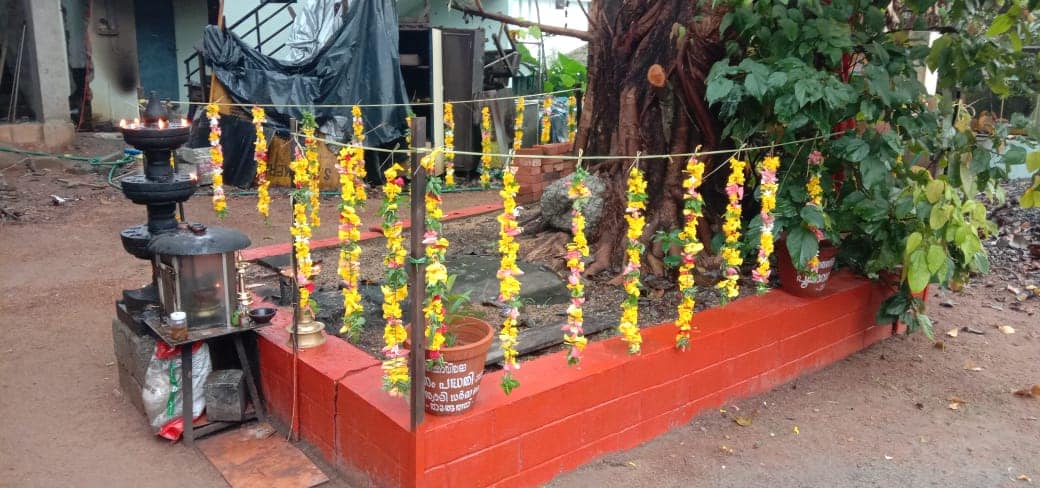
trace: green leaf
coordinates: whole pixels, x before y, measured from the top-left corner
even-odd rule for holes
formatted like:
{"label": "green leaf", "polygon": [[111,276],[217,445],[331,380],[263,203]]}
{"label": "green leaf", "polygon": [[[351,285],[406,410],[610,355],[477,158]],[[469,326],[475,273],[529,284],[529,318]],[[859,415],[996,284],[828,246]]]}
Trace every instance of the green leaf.
{"label": "green leaf", "polygon": [[787,83],[788,79],[788,75],[784,72],[780,71],[776,71],[769,74],[767,80],[767,85],[771,88],[778,88],[783,86]]}
{"label": "green leaf", "polygon": [[528,29],[528,35],[535,39],[540,39],[542,34],[539,25],[531,25]]}
{"label": "green leaf", "polygon": [[846,147],[846,157],[849,161],[856,162],[863,161],[870,151],[869,145],[861,139],[857,138],[851,139]]}
{"label": "green leaf", "polygon": [[922,313],[916,313],[917,317],[921,330],[930,341],[934,341],[935,340],[934,336],[933,325],[929,317]]}
{"label": "green leaf", "polygon": [[929,202],[933,204],[937,203],[942,196],[945,189],[945,185],[943,181],[939,180],[930,180],[926,188],[926,195]]}
{"label": "green leaf", "polygon": [[1020,206],[1023,208],[1030,208],[1040,206],[1040,197],[1035,190],[1031,189],[1027,189],[1024,193],[1020,199]]}
{"label": "green leaf", "polygon": [[928,250],[926,259],[929,271],[933,274],[937,273],[941,269],[945,266],[947,255],[945,249],[941,246],[937,244],[932,244]]}
{"label": "green leaf", "polygon": [[860,168],[863,178],[863,184],[868,190],[872,190],[885,182],[888,172],[888,168],[880,159],[861,163]]}
{"label": "green leaf", "polygon": [[1028,171],[1033,172],[1040,171],[1040,150],[1030,152],[1026,155],[1025,162]]}
{"label": "green leaf", "polygon": [[744,84],[748,93],[757,100],[761,101],[767,90],[766,79],[761,75],[751,72],[746,76]]}
{"label": "green leaf", "polygon": [[777,22],[783,33],[784,33],[788,40],[793,41],[798,37],[799,27],[798,29],[798,24],[789,18],[782,18]]}
{"label": "green leaf", "polygon": [[1013,20],[1008,14],[1003,14],[997,16],[986,32],[986,36],[991,37],[998,36],[1010,30],[1013,24]]}
{"label": "green leaf", "polygon": [[800,215],[806,223],[820,229],[824,229],[826,226],[822,209],[815,205],[807,205],[801,209]]}
{"label": "green leaf", "polygon": [[736,84],[731,79],[724,77],[720,77],[709,83],[706,92],[706,97],[709,103],[712,104],[728,96]]}
{"label": "green leaf", "polygon": [[931,277],[931,273],[928,268],[926,254],[923,250],[918,249],[911,254],[908,268],[908,281],[912,293],[919,293],[925,289],[929,282]]}
{"label": "green leaf", "polygon": [[914,232],[908,237],[905,250],[905,255],[910,256],[914,251],[918,249],[923,240],[923,235],[919,232]]}
{"label": "green leaf", "polygon": [[814,233],[801,226],[797,226],[788,233],[786,244],[793,263],[797,269],[804,269],[808,263],[809,259],[816,255],[819,249],[819,243]]}
{"label": "green leaf", "polygon": [[929,225],[932,230],[938,230],[946,224],[949,218],[949,215],[944,206],[937,205],[932,207],[929,218]]}

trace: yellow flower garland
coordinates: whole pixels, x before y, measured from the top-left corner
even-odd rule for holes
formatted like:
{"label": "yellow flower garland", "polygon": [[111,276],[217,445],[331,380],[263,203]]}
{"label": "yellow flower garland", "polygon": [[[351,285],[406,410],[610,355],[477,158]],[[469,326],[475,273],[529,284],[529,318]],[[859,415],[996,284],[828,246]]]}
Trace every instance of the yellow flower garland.
{"label": "yellow flower garland", "polygon": [[566,261],[569,271],[567,288],[571,291],[571,303],[567,309],[567,321],[563,328],[565,332],[564,341],[568,350],[567,359],[568,365],[575,365],[580,363],[582,352],[587,344],[583,331],[583,320],[584,288],[582,274],[585,268],[583,259],[589,255],[589,250],[585,234],[586,224],[582,209],[591,194],[584,181],[588,174],[584,168],[579,166],[571,177],[571,184],[568,190],[568,197],[573,201],[572,216],[572,239],[566,246]]}
{"label": "yellow flower garland", "polygon": [[[806,190],[809,198],[806,205],[814,205],[822,210],[823,206],[823,190],[821,184],[821,180],[823,156],[819,151],[813,151],[808,158],[808,166],[810,173],[810,177],[806,184]],[[814,276],[819,272],[819,251],[807,261],[807,271],[809,275]],[[812,230],[819,241],[823,241],[822,231],[810,225],[810,230]]]}
{"label": "yellow flower garland", "polygon": [[408,295],[406,264],[407,251],[404,246],[403,227],[399,213],[404,200],[402,195],[404,180],[401,174],[405,172],[402,166],[395,163],[385,173],[384,197],[380,213],[383,219],[382,228],[386,241],[386,253],[384,260],[386,271],[385,284],[380,287],[384,297],[383,314],[385,321],[383,354],[385,358],[382,365],[383,373],[383,387],[392,397],[406,394],[410,387],[410,380],[407,359],[407,352],[402,350],[402,346],[408,336],[402,320],[403,315],[401,304]]}
{"label": "yellow flower garland", "polygon": [[304,122],[302,131],[305,137],[304,150],[304,155],[307,162],[309,209],[310,207],[310,223],[315,228],[319,227],[321,223],[319,214],[320,204],[320,183],[319,179],[320,171],[320,163],[318,157],[318,148],[315,133],[317,125],[312,115],[308,114],[304,116]]}
{"label": "yellow flower garland", "polygon": [[444,121],[445,129],[444,142],[445,146],[444,153],[444,182],[447,187],[451,188],[455,186],[454,169],[454,143],[455,139],[454,134],[454,128],[455,126],[453,104],[447,101],[444,105]]}
{"label": "yellow flower garland", "polygon": [[725,237],[725,243],[721,252],[723,260],[722,271],[724,275],[716,287],[722,290],[721,301],[725,303],[739,295],[739,268],[743,261],[739,248],[739,242],[741,234],[741,216],[742,210],[741,203],[745,183],[744,172],[747,162],[739,160],[734,157],[730,159],[731,172],[727,181],[726,192],[728,196],[729,203],[726,210],[723,230]]}
{"label": "yellow flower garland", "polygon": [[427,362],[431,365],[444,363],[439,351],[444,343],[447,330],[444,296],[447,290],[447,269],[443,264],[449,244],[448,240],[441,235],[443,214],[441,194],[443,184],[440,177],[434,175],[436,158],[440,151],[439,147],[422,158],[420,163],[427,173],[428,177],[425,197],[426,223],[427,230],[423,240],[425,246],[426,268],[425,274],[426,284],[426,300],[424,304],[424,315],[426,319]]}
{"label": "yellow flower garland", "polygon": [[618,329],[623,341],[627,343],[629,354],[636,354],[640,352],[642,340],[638,324],[638,302],[640,295],[640,278],[641,256],[644,250],[644,245],[638,241],[642,236],[645,225],[645,218],[643,214],[646,208],[646,182],[637,163],[629,173],[627,184],[627,204],[625,218],[627,225],[626,265],[623,272],[624,278],[624,287],[627,297],[622,303],[622,314]]}
{"label": "yellow flower garland", "polygon": [[212,187],[213,195],[212,197],[213,207],[217,215],[222,219],[227,215],[227,207],[226,196],[223,187],[223,165],[224,159],[221,142],[220,114],[218,105],[212,103],[207,105],[206,110],[206,114],[209,121],[209,134],[208,139],[211,147],[210,151],[212,170]]}
{"label": "yellow flower garland", "polygon": [[268,160],[267,149],[267,142],[263,130],[263,124],[266,123],[266,117],[264,109],[260,107],[254,107],[251,109],[252,115],[252,121],[255,128],[254,159],[256,163],[256,173],[258,197],[257,206],[257,210],[266,220],[269,216],[270,202],[271,201],[269,191],[270,182],[267,178],[267,164]]}
{"label": "yellow flower garland", "polygon": [[703,200],[698,190],[703,181],[704,163],[692,156],[687,162],[686,171],[687,177],[683,180],[684,196],[684,205],[683,209],[684,225],[679,235],[682,242],[682,261],[680,265],[678,283],[681,299],[678,307],[676,347],[684,351],[689,347],[690,337],[695,310],[697,289],[694,277],[696,255],[700,253],[704,247],[700,242],[697,235],[698,220],[702,217]]}
{"label": "yellow flower garland", "polygon": [[301,314],[307,313],[314,314],[310,298],[310,293],[313,287],[309,280],[313,274],[313,265],[311,256],[310,241],[312,230],[308,223],[307,208],[305,200],[310,187],[309,180],[310,176],[308,171],[309,161],[297,150],[296,159],[289,165],[294,175],[294,184],[301,191],[294,201],[292,225],[290,231],[294,239],[293,244],[294,251],[298,265],[298,275],[295,277],[299,285],[299,301]]}
{"label": "yellow flower garland", "polygon": [[482,152],[481,159],[481,166],[480,183],[483,189],[487,189],[490,187],[491,175],[491,168],[492,156],[491,158],[492,146],[491,140],[492,130],[490,112],[490,108],[485,106],[481,110],[481,148]]}
{"label": "yellow flower garland", "polygon": [[576,99],[573,94],[568,97],[567,103],[568,111],[567,125],[568,123],[568,142],[574,143],[577,127],[577,118]]}
{"label": "yellow flower garland", "polygon": [[517,264],[517,255],[519,245],[515,238],[521,231],[517,221],[518,211],[515,198],[519,190],[513,171],[504,171],[503,176],[503,189],[499,192],[503,200],[503,211],[497,218],[500,225],[499,244],[499,251],[501,255],[500,267],[497,276],[500,282],[499,300],[506,305],[505,318],[499,336],[505,372],[500,386],[507,395],[515,388],[519,386],[519,382],[512,374],[520,368],[517,360],[518,352],[516,348],[518,337],[517,325],[521,303],[519,295],[522,286],[517,277],[523,274]]}
{"label": "yellow flower garland", "polygon": [[352,156],[350,160],[353,165],[349,170],[354,180],[353,190],[354,194],[353,205],[357,207],[363,207],[367,199],[364,180],[367,173],[365,166],[365,154],[363,144],[365,139],[364,124],[361,108],[356,105],[352,107],[353,122],[352,126],[354,138],[354,142],[349,148],[352,152]]}
{"label": "yellow flower garland", "polygon": [[540,142],[542,144],[549,144],[551,137],[551,121],[553,97],[551,95],[547,95],[544,99],[543,104],[543,111],[541,123]]}
{"label": "yellow flower garland", "polygon": [[774,250],[774,239],[773,232],[774,218],[772,213],[776,206],[776,196],[778,185],[776,176],[780,163],[779,158],[775,156],[768,156],[759,165],[761,205],[760,215],[761,227],[757,260],[757,266],[753,273],[753,278],[756,283],[757,291],[762,294],[768,290],[770,271],[770,257]]}
{"label": "yellow flower garland", "polygon": [[339,250],[338,273],[345,285],[342,290],[344,307],[343,324],[339,332],[346,335],[348,341],[355,342],[360,338],[363,329],[364,321],[363,308],[359,291],[360,262],[359,261],[362,250],[359,244],[361,222],[356,209],[356,172],[357,165],[354,159],[359,155],[354,146],[340,149],[337,166],[341,188],[341,202],[339,208],[339,219],[338,238],[340,246]]}
{"label": "yellow flower garland", "polygon": [[525,101],[524,97],[521,96],[516,99],[515,106],[514,136],[513,145],[513,150],[518,151],[522,148]]}

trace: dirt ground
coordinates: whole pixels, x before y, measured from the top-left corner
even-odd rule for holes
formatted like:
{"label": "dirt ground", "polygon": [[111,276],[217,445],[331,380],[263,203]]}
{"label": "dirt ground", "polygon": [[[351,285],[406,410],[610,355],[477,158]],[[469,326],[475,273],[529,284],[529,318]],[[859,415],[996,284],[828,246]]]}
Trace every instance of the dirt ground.
{"label": "dirt ground", "polygon": [[[971,284],[962,294],[931,298],[932,314],[945,349],[936,348],[922,336],[890,339],[818,373],[716,412],[706,412],[688,424],[631,451],[609,455],[552,482],[549,486],[998,486],[1031,486],[1020,474],[1040,483],[1040,399],[1015,397],[1012,391],[1040,381],[1040,298],[1032,297],[1016,307],[1004,280],[1016,278],[1003,271]],[[144,208],[128,202],[97,173],[71,174],[55,162],[39,158],[32,172],[14,155],[0,152],[0,207],[21,213],[18,221],[0,218],[0,314],[4,319],[5,340],[0,343],[0,486],[226,486],[220,476],[201,455],[152,436],[146,422],[118,391],[110,328],[114,302],[123,288],[137,288],[147,279],[147,265],[123,252],[117,232],[145,220]],[[232,197],[231,216],[223,223],[245,231],[257,246],[283,241],[288,213],[276,198],[272,205],[272,224],[266,226],[252,210],[253,197]],[[102,156],[122,147],[119,141],[82,138],[77,154]],[[207,198],[199,197],[187,203],[188,218],[217,226]],[[448,209],[483,203],[472,193],[448,197]],[[956,338],[945,335],[946,330],[973,327],[985,335],[961,331]],[[335,222],[334,205],[326,205],[322,220]],[[317,237],[333,236],[334,225],[325,225]],[[737,415],[752,420],[745,428],[734,422]],[[53,206],[51,194],[67,199],[64,205]],[[1000,333],[996,325],[1013,326],[1014,334]],[[349,486],[337,476],[332,486]],[[951,299],[953,308],[938,306]]]}

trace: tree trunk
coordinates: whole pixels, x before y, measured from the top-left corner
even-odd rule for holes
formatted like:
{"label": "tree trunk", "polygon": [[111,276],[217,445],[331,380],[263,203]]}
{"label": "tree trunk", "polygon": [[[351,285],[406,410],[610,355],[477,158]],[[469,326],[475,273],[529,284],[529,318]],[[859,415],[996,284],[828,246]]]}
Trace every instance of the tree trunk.
{"label": "tree trunk", "polygon": [[[720,132],[716,118],[708,109],[705,100],[705,80],[712,65],[725,54],[718,27],[725,12],[701,2],[685,0],[604,0],[591,3],[591,20],[588,67],[589,79],[576,145],[588,154],[663,154],[691,152],[699,145],[706,151],[718,147]],[[586,272],[590,276],[604,270],[619,271],[623,263],[625,227],[624,219],[626,180],[632,160],[614,160],[595,163],[592,170],[608,181],[604,211],[593,240],[596,244],[595,259]],[[681,182],[685,159],[647,158],[640,161],[648,184],[647,226],[643,239],[647,244],[657,230],[667,231],[680,226],[682,202]],[[647,245],[652,254],[649,260],[660,259],[667,250],[659,246]],[[655,80],[660,87],[654,86],[647,76],[653,65],[657,76],[663,74],[666,82]],[[701,237],[710,239],[710,223],[702,219]],[[712,161],[706,160],[707,172],[711,171]]]}

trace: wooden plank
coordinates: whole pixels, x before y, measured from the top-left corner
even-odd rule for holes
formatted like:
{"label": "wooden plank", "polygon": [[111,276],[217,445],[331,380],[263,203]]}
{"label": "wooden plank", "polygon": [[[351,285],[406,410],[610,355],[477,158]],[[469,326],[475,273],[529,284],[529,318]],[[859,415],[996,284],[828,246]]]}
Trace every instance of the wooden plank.
{"label": "wooden plank", "polygon": [[[520,356],[562,344],[564,332],[555,323],[539,327],[525,329],[518,334],[518,344],[516,348]],[[502,362],[503,354],[500,348],[500,342],[496,335],[486,358],[486,365]],[[606,322],[585,322],[583,329],[586,336],[594,334],[611,328],[613,324]],[[566,319],[561,317],[560,326]]]}
{"label": "wooden plank", "polygon": [[232,488],[240,488],[261,486],[273,488],[312,487],[328,481],[328,477],[299,450],[279,435],[272,435],[276,431],[265,424],[255,424],[250,427],[238,429],[197,441],[198,448],[217,469]]}

